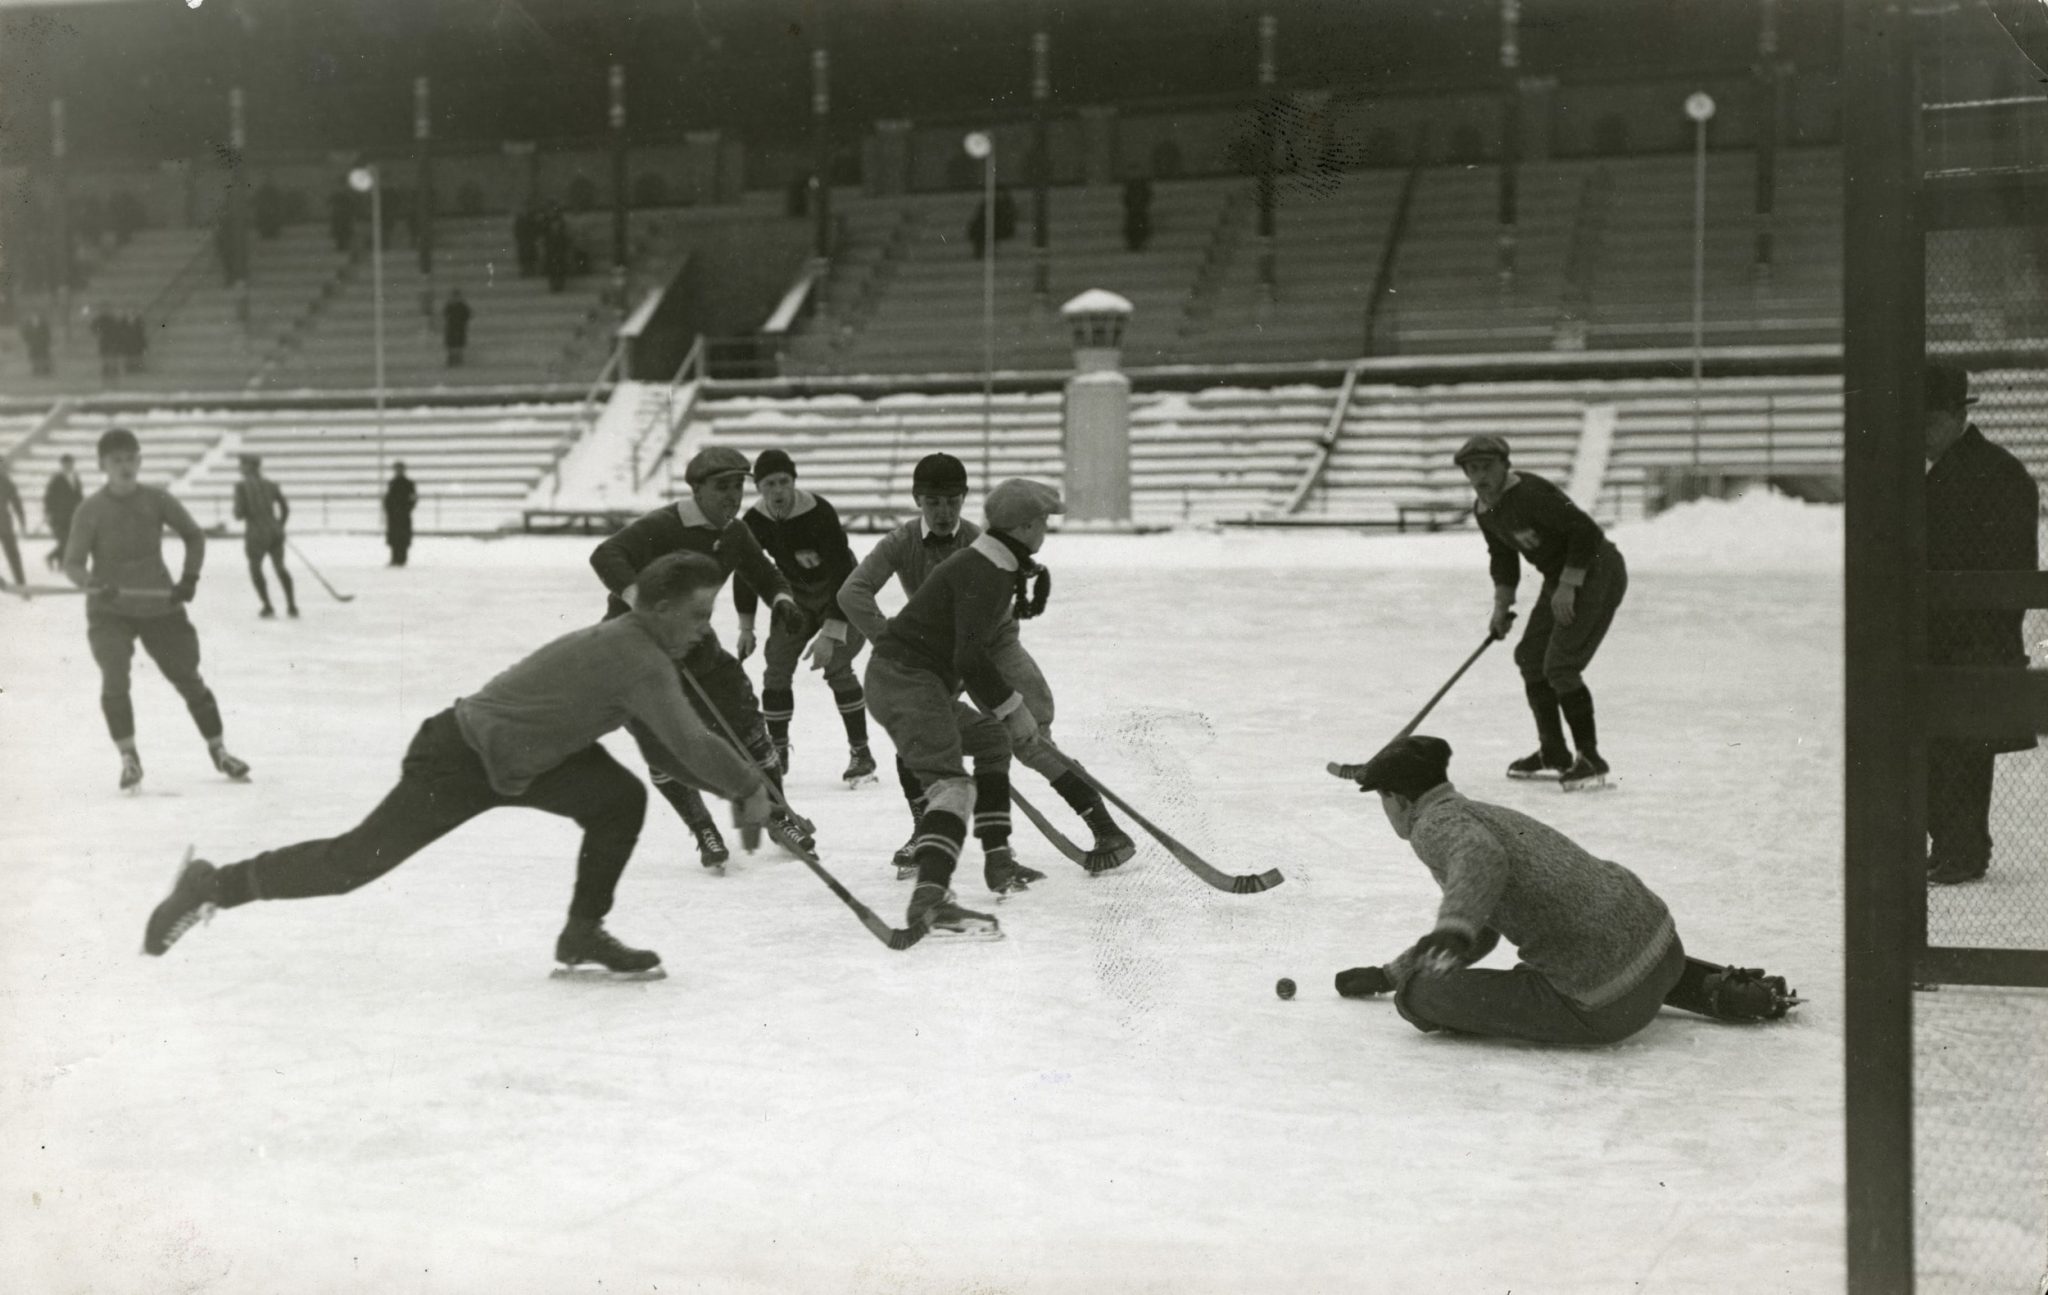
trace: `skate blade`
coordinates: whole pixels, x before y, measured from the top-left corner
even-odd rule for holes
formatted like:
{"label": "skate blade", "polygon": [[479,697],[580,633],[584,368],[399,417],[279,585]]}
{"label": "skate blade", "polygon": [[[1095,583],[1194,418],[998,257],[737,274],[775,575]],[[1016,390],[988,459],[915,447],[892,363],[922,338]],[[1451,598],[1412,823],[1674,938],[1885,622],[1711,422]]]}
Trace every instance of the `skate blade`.
{"label": "skate blade", "polygon": [[865,786],[877,784],[879,780],[877,775],[871,774],[844,779],[845,786],[850,790],[857,790]]}
{"label": "skate blade", "polygon": [[1561,771],[1553,770],[1546,770],[1533,773],[1514,771],[1509,771],[1506,776],[1511,780],[1522,781],[1561,781],[1563,776]]}
{"label": "skate blade", "polygon": [[660,980],[666,978],[666,970],[658,965],[645,971],[616,971],[598,964],[558,964],[550,973],[550,979],[560,980],[594,982],[632,982]]}
{"label": "skate blade", "polygon": [[1589,779],[1560,782],[1561,790],[1567,793],[1585,791],[1610,790],[1607,775],[1601,774]]}
{"label": "skate blade", "polygon": [[999,924],[991,920],[991,924],[985,926],[978,924],[970,927],[952,928],[934,926],[928,929],[927,939],[949,944],[991,943],[1003,940],[1005,936]]}
{"label": "skate blade", "polygon": [[915,864],[908,866],[896,866],[896,880],[901,881],[916,879],[919,869]]}
{"label": "skate blade", "polygon": [[726,864],[722,862],[706,862],[701,865],[704,873],[709,876],[722,878],[727,876]]}

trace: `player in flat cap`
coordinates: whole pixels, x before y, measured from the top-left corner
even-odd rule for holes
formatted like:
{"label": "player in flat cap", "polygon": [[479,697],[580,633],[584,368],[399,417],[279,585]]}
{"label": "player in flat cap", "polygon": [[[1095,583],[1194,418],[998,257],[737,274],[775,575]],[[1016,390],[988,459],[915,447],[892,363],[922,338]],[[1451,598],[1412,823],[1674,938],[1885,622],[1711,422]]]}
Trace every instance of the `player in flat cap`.
{"label": "player in flat cap", "polygon": [[[623,616],[630,610],[629,593],[642,570],[658,556],[690,551],[712,557],[726,576],[741,570],[754,591],[771,604],[771,615],[794,624],[802,615],[787,585],[750,530],[738,518],[750,465],[745,456],[727,446],[712,446],[699,451],[686,466],[684,476],[690,495],[642,516],[596,547],[589,562],[609,591],[605,619]],[[770,741],[755,693],[737,659],[708,631],[677,664],[702,688],[717,711],[745,742],[749,754],[779,789],[782,769]],[[669,776],[654,734],[637,722],[627,727],[647,758],[653,783],[690,830],[705,867],[721,872],[730,852],[696,789]],[[767,819],[767,832],[781,844],[802,854],[815,846],[809,825],[780,807]],[[722,731],[715,715],[703,716],[713,733]],[[685,692],[701,710],[704,702],[686,685]]]}
{"label": "player in flat cap", "polygon": [[[772,448],[758,455],[752,470],[759,497],[742,518],[785,578],[802,614],[802,624],[787,629],[781,619],[772,626],[765,646],[761,700],[765,720],[785,776],[789,768],[789,728],[795,710],[794,677],[799,662],[807,655],[824,674],[842,719],[849,747],[849,763],[840,777],[852,788],[875,780],[876,765],[868,746],[865,696],[852,664],[865,641],[838,606],[838,592],[855,565],[845,529],[829,500],[797,485],[797,467],[787,452]],[[755,646],[754,618],[758,597],[742,572],[734,584],[734,599],[741,626],[736,655],[746,661]]]}
{"label": "player in flat cap", "polygon": [[[914,594],[940,562],[975,541],[983,531],[960,514],[968,486],[966,468],[952,455],[937,452],[922,459],[914,469],[912,491],[921,515],[897,528],[871,549],[840,589],[839,603],[857,630],[873,638],[887,626],[876,596],[893,575],[906,596]],[[1091,829],[1094,839],[1083,866],[1093,872],[1106,871],[1134,856],[1135,846],[1096,793],[1048,741],[1054,714],[1054,696],[1039,666],[1022,643],[1014,613],[998,627],[987,650],[1006,682],[1022,695],[1040,726],[1042,736],[1016,747],[1015,758],[1045,778]],[[914,875],[917,826],[924,810],[922,784],[899,756],[895,765],[913,816],[912,838],[895,855],[899,876]],[[1001,820],[999,841],[976,832],[986,851],[1007,853],[1008,820]],[[988,870],[1001,875],[1005,861],[998,857]],[[995,777],[977,764],[977,782]],[[1024,868],[1012,878],[1035,872]]]}
{"label": "player in flat cap", "polygon": [[262,568],[266,558],[273,565],[284,593],[289,617],[298,618],[293,579],[286,565],[286,528],[292,511],[282,488],[262,474],[260,455],[250,453],[240,455],[240,477],[233,488],[233,517],[244,522],[244,550],[251,581],[259,596],[262,619],[276,616]]}
{"label": "player in flat cap", "polygon": [[[1064,511],[1058,492],[1044,483],[1012,478],[991,491],[986,502],[987,532],[939,565],[877,637],[865,678],[870,708],[917,779],[925,802],[914,844],[918,879],[907,911],[907,925],[945,935],[987,938],[1000,937],[995,918],[957,905],[950,883],[971,820],[986,846],[993,832],[1006,842],[1008,825],[1008,763],[1013,748],[1036,737],[1040,728],[1023,695],[1006,680],[988,650],[1007,616],[1029,617],[1042,612],[1050,587],[1032,557],[1045,543],[1049,515]],[[990,850],[984,880],[998,894],[1019,889],[1042,875],[1015,864],[1006,851]],[[978,775],[970,779],[964,762],[976,758]],[[977,706],[960,701],[963,687]]]}
{"label": "player in flat cap", "polygon": [[[1378,795],[1390,825],[1428,869],[1443,894],[1432,929],[1386,965],[1352,968],[1336,975],[1336,989],[1344,997],[1365,998],[1392,991],[1400,1014],[1422,1031],[1505,1037],[1546,1044],[1610,1045],[1640,1031],[1666,1004],[1723,1020],[1754,1021],[1779,1018],[1799,1001],[1782,977],[1687,958],[1667,905],[1629,869],[1594,856],[1550,826],[1518,811],[1465,798],[1448,779],[1451,746],[1435,736],[1397,738],[1364,764],[1330,765],[1330,772]],[[1505,938],[1520,955],[1511,970],[1473,968]]]}
{"label": "player in flat cap", "polygon": [[[1601,644],[1626,593],[1629,576],[1620,552],[1595,521],[1548,479],[1512,468],[1507,441],[1496,435],[1478,435],[1467,440],[1454,457],[1478,496],[1475,515],[1486,542],[1495,595],[1489,629],[1497,640],[1508,633],[1524,558],[1542,575],[1542,586],[1514,654],[1539,736],[1539,750],[1508,765],[1510,778],[1558,778],[1566,791],[1604,784],[1610,766],[1599,752],[1593,697],[1582,675]],[[1566,742],[1564,725],[1569,725],[1576,756]]]}

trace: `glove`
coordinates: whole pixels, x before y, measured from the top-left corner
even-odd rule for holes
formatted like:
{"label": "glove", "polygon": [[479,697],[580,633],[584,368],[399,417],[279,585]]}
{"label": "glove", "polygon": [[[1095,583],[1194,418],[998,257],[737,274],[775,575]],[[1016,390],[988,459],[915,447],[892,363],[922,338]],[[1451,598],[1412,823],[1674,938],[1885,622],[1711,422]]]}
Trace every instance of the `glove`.
{"label": "glove", "polygon": [[1027,706],[1021,704],[1002,719],[1013,748],[1027,745],[1039,736],[1041,730],[1038,722]]}
{"label": "glove", "polygon": [[789,634],[801,636],[808,627],[806,613],[790,598],[778,598],[771,607],[771,620],[774,625],[779,627]]}
{"label": "glove", "polygon": [[1382,967],[1368,966],[1349,969],[1338,973],[1335,978],[1335,987],[1340,996],[1348,998],[1366,998],[1393,991],[1396,987],[1394,980]]}
{"label": "glove", "polygon": [[775,808],[765,779],[754,791],[735,804],[734,818],[737,826],[758,827],[766,822]]}
{"label": "glove", "polygon": [[1433,975],[1455,970],[1470,960],[1473,947],[1471,939],[1461,932],[1440,929],[1434,930],[1417,941],[1405,955],[1419,973]]}
{"label": "glove", "polygon": [[1571,626],[1575,616],[1575,606],[1576,586],[1568,584],[1560,583],[1551,599],[1551,608],[1556,623],[1560,626]]}
{"label": "glove", "polygon": [[176,582],[171,591],[173,599],[180,604],[187,604],[195,599],[198,580],[195,575],[185,575]]}
{"label": "glove", "polygon": [[750,623],[741,626],[735,645],[735,656],[743,662],[754,652],[757,642],[755,633]]}
{"label": "glove", "polygon": [[1491,640],[1498,641],[1506,638],[1517,615],[1511,607],[1496,606],[1489,622],[1489,634]]}

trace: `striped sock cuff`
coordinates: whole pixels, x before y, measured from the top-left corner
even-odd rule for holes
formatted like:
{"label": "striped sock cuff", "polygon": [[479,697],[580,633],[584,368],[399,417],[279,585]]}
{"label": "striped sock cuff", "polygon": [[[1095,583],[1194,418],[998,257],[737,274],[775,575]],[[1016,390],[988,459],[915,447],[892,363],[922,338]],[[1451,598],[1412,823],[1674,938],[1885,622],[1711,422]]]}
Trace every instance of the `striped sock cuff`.
{"label": "striped sock cuff", "polygon": [[922,817],[912,844],[919,861],[930,859],[950,865],[957,860],[965,835],[965,824],[958,816],[944,810],[930,810]]}
{"label": "striped sock cuff", "polygon": [[859,711],[865,709],[865,696],[862,690],[856,689],[848,693],[836,695],[838,709],[843,714]]}

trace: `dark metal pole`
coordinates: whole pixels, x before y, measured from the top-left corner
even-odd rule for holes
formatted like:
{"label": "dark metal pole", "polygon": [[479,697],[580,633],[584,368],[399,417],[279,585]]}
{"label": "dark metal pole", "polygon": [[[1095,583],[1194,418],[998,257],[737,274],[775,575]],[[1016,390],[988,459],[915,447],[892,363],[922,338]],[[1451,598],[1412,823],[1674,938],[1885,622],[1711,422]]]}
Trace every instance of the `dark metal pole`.
{"label": "dark metal pole", "polygon": [[437,293],[434,272],[434,237],[436,212],[431,137],[430,88],[428,77],[421,75],[414,79],[414,131],[418,162],[414,207],[419,267],[424,280],[422,295],[422,312],[431,325],[437,306]]}
{"label": "dark metal pole", "polygon": [[1261,299],[1270,302],[1276,296],[1276,229],[1275,156],[1282,127],[1280,108],[1275,89],[1277,81],[1277,17],[1267,12],[1258,21],[1259,146],[1257,192],[1258,207],[1257,228],[1259,247],[1259,284]]}
{"label": "dark metal pole", "polygon": [[831,252],[830,176],[831,166],[829,71],[829,52],[821,42],[811,50],[814,150],[812,196],[815,227],[814,255],[821,260],[829,259]]}
{"label": "dark metal pole", "polygon": [[68,149],[65,100],[59,97],[51,99],[50,110],[51,132],[51,181],[53,192],[53,218],[44,264],[63,335],[68,339],[70,332],[69,293],[72,281],[72,259],[66,167]]}
{"label": "dark metal pole", "polygon": [[245,336],[253,326],[249,258],[249,212],[246,155],[245,96],[242,87],[236,86],[229,91],[229,138],[231,161],[226,249],[226,272],[238,288],[237,315]]}
{"label": "dark metal pole", "polygon": [[[1032,39],[1033,63],[1032,88],[1033,110],[1033,139],[1032,164],[1034,227],[1034,293],[1041,305],[1050,297],[1049,242],[1049,184],[1051,167],[1048,117],[1050,33],[1042,29],[1034,32]],[[1037,13],[1042,23],[1044,15],[1042,3]]]}
{"label": "dark metal pole", "polygon": [[627,180],[626,105],[625,96],[626,74],[623,64],[615,63],[610,66],[608,75],[609,91],[608,121],[611,145],[612,193],[612,260],[615,271],[622,271],[628,261],[627,236]]}
{"label": "dark metal pole", "polygon": [[1519,0],[1502,0],[1500,58],[1502,93],[1502,146],[1498,198],[1498,248],[1497,271],[1503,288],[1510,286],[1515,277],[1518,216],[1518,167],[1521,143],[1519,69]]}
{"label": "dark metal pole", "polygon": [[1924,756],[1920,692],[1916,677],[1924,599],[1923,435],[1918,377],[1924,360],[1924,246],[1918,224],[1917,104],[1910,14],[1906,0],[1870,0],[1844,6],[1844,382],[1846,739],[1844,833],[1846,1288],[1862,1295],[1901,1295],[1914,1289],[1912,980],[1917,943],[1915,890],[1924,885]]}
{"label": "dark metal pole", "polygon": [[1781,80],[1778,59],[1778,0],[1761,0],[1758,41],[1756,170],[1754,266],[1761,272],[1768,272],[1774,259],[1774,214],[1777,167],[1778,124],[1781,107]]}

